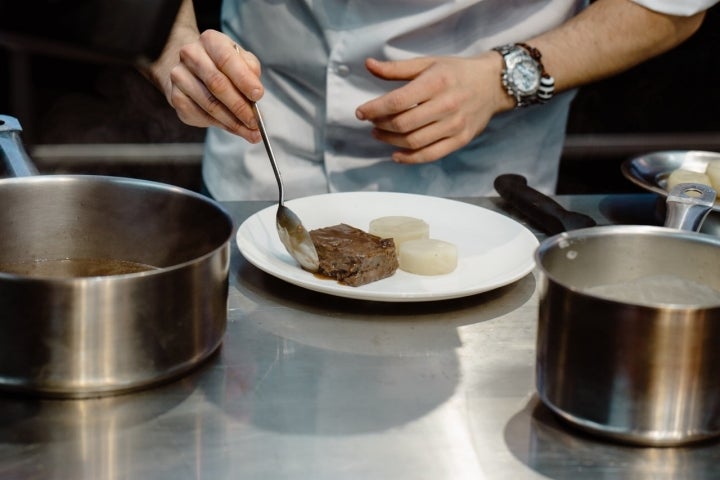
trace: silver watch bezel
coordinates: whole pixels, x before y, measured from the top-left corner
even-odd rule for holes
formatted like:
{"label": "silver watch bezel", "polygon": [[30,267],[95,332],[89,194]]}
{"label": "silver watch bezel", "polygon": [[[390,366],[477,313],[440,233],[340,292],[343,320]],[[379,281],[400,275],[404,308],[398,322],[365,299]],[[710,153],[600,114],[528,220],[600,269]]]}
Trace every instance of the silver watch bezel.
{"label": "silver watch bezel", "polygon": [[[502,73],[502,83],[509,95],[515,98],[518,107],[534,103],[537,103],[537,94],[540,88],[540,84],[542,75],[542,68],[539,63],[530,54],[526,49],[518,45],[508,45],[495,49],[502,55],[504,62],[504,67]],[[517,80],[516,75],[521,69],[532,74],[532,85],[528,87],[523,86]]]}

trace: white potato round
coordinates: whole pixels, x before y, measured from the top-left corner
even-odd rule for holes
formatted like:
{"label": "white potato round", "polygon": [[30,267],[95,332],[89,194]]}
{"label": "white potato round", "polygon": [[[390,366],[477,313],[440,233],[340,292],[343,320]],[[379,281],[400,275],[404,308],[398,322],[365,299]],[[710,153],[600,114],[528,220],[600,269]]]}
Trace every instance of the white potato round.
{"label": "white potato round", "polygon": [[667,190],[669,191],[677,185],[681,183],[698,183],[710,186],[711,185],[710,178],[707,174],[699,172],[681,169],[677,169],[670,173],[667,179]]}
{"label": "white potato round", "polygon": [[711,185],[714,189],[720,193],[720,160],[715,160],[708,163],[706,171],[706,175],[710,178]]}
{"label": "white potato round", "polygon": [[454,244],[445,241],[434,239],[422,239],[420,240],[409,240],[403,243],[399,249],[398,260],[400,269],[410,273],[422,275],[437,275],[446,274],[454,271],[457,266],[458,255],[457,248]]}
{"label": "white potato round", "polygon": [[371,220],[369,227],[369,233],[383,238],[393,238],[395,244],[398,249],[405,241],[429,238],[429,225],[421,219],[407,216],[385,216]]}

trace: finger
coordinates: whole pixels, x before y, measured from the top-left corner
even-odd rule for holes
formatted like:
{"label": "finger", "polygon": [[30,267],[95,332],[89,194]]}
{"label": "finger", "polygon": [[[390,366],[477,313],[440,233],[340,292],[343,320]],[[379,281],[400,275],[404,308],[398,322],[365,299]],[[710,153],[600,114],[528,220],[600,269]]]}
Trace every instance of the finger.
{"label": "finger", "polygon": [[204,119],[206,123],[219,126],[233,132],[238,132],[245,126],[239,119],[206,88],[204,84],[182,64],[172,69],[170,76],[173,87],[170,102],[177,111],[184,115],[180,117],[185,121],[193,116],[198,116]]}
{"label": "finger", "polygon": [[[472,130],[472,126],[467,123],[462,116],[445,117],[440,121],[431,123],[431,124],[408,133],[397,133],[376,128],[371,132],[376,139],[395,146],[414,152],[423,150],[438,142],[449,140],[451,145],[455,148],[459,148],[470,142],[473,137]],[[435,160],[440,157],[434,157],[425,161],[430,161]],[[443,152],[443,155],[451,152]]]}
{"label": "finger", "polygon": [[422,104],[417,105],[398,114],[380,118],[372,121],[373,125],[377,128],[388,132],[405,133],[411,132],[423,127],[439,121],[448,114],[447,107],[444,107],[442,103],[435,100],[431,100]]}
{"label": "finger", "polygon": [[259,143],[261,140],[261,136],[258,130],[252,129],[245,127],[242,123],[237,121],[231,126],[223,123],[214,118],[201,108],[189,97],[183,93],[180,89],[173,87],[172,96],[174,104],[177,105],[176,110],[180,120],[189,125],[203,128],[213,126],[220,128],[242,137],[252,143]]}
{"label": "finger", "polygon": [[210,126],[219,126],[225,128],[219,121],[211,116],[202,108],[176,84],[172,84],[170,98],[170,102],[181,121],[188,125],[203,128]]}
{"label": "finger", "polygon": [[[181,65],[171,71],[171,79],[182,91],[196,102],[202,109],[225,125],[231,127],[235,121],[239,120],[250,128],[254,127],[254,117],[239,115],[231,108],[241,102],[246,102],[230,81],[215,65],[201,45],[197,44],[184,45],[180,50]],[[233,116],[238,120],[231,120]]]}
{"label": "finger", "polygon": [[365,64],[369,72],[378,77],[385,80],[412,80],[429,67],[435,61],[430,57],[420,57],[414,59],[395,61],[382,61],[372,58],[366,59]]}
{"label": "finger", "polygon": [[447,122],[450,118],[459,119],[463,116],[458,114],[463,106],[464,98],[453,95],[440,93],[434,96],[427,101],[423,103],[398,114],[371,120],[375,127],[389,132],[406,133],[411,132],[440,121]]}
{"label": "finger", "polygon": [[[197,78],[181,66],[176,66],[171,73],[172,83],[170,102],[177,112],[179,118],[185,123],[189,125],[201,127],[215,126],[240,136],[252,143],[258,143],[261,139],[259,130],[247,127],[218,102]],[[208,104],[219,105],[215,108],[209,108]]]}
{"label": "finger", "polygon": [[434,143],[424,148],[417,150],[402,150],[393,153],[392,160],[398,163],[407,164],[421,164],[428,163],[439,160],[461,147],[455,139],[451,138],[445,138]]}
{"label": "finger", "polygon": [[[411,109],[431,99],[438,91],[440,87],[437,82],[431,78],[426,78],[419,76],[412,81],[401,87],[393,90],[388,93],[370,101],[360,106],[356,109],[356,117],[361,120],[365,120],[374,121],[400,113]],[[408,61],[408,63],[413,63],[427,65],[427,61],[421,62],[416,62]],[[416,71],[413,67],[412,72]]]}
{"label": "finger", "polygon": [[201,35],[200,40],[216,66],[231,82],[235,87],[246,99],[255,102],[262,97],[264,90],[260,81],[261,67],[260,62],[254,54],[242,48],[225,35],[210,29]]}
{"label": "finger", "polygon": [[372,134],[376,139],[392,145],[407,149],[415,150],[423,148],[441,139],[455,136],[462,137],[462,127],[456,119],[452,118],[437,122],[434,122],[410,132],[400,133],[377,128],[373,129]]}
{"label": "finger", "polygon": [[[259,59],[251,52],[243,49],[236,44],[234,46],[236,52],[240,54],[245,62],[254,74],[258,80],[261,75],[261,65]],[[252,101],[258,101],[261,97],[252,95],[248,98],[255,99]],[[262,85],[258,81],[258,85],[252,85],[260,89],[262,94]]]}
{"label": "finger", "polygon": [[[183,47],[180,51],[180,57],[182,62],[204,85],[211,95],[206,102],[200,104],[211,116],[221,115],[222,108],[226,109],[249,128],[256,128],[256,121],[245,92],[241,91],[223,70],[244,72],[245,78],[254,79],[249,93],[256,96],[258,88],[262,91],[259,79],[251,70],[258,68],[255,61],[250,67],[246,62],[247,56],[241,55],[234,49],[234,43],[225,35],[212,31],[206,31],[201,36],[201,42]],[[245,82],[246,88],[249,83]]]}
{"label": "finger", "polygon": [[356,113],[356,117],[361,120],[376,121],[383,120],[407,111],[416,107],[429,99],[430,92],[424,90],[422,84],[412,83],[400,88],[399,88],[366,103],[357,108]]}

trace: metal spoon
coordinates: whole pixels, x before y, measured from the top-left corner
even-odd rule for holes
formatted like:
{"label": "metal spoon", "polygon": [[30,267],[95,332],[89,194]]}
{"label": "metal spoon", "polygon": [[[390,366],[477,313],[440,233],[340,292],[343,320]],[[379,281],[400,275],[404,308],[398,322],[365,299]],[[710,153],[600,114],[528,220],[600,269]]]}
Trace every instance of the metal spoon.
{"label": "metal spoon", "polygon": [[307,271],[316,272],[319,267],[319,259],[316,249],[308,232],[304,227],[298,216],[290,209],[284,205],[284,189],[280,172],[275,159],[259,108],[256,103],[251,103],[265,147],[277,181],[279,193],[278,206],[276,217],[276,228],[281,241],[292,257]]}

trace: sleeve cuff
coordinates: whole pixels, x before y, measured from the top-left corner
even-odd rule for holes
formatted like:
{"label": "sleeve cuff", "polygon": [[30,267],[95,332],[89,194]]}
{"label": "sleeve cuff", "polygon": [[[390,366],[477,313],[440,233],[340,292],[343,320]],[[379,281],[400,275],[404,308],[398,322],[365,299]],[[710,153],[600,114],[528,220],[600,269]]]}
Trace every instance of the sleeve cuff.
{"label": "sleeve cuff", "polygon": [[679,16],[690,16],[708,9],[720,1],[720,0],[632,0],[637,4],[641,5],[651,10],[661,13]]}

